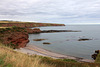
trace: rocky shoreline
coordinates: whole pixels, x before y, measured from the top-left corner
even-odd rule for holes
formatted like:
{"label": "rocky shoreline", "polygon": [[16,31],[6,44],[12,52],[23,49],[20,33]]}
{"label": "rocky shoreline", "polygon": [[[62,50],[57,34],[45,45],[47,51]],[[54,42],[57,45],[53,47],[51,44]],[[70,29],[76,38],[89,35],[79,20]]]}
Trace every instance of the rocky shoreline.
{"label": "rocky shoreline", "polygon": [[44,30],[40,32],[43,33],[50,33],[61,32],[81,32],[81,31],[69,30]]}
{"label": "rocky shoreline", "polygon": [[29,34],[40,33],[50,33],[63,32],[80,32],[82,31],[74,30],[42,30],[42,32],[39,28],[35,28],[33,29],[28,28],[26,29]]}

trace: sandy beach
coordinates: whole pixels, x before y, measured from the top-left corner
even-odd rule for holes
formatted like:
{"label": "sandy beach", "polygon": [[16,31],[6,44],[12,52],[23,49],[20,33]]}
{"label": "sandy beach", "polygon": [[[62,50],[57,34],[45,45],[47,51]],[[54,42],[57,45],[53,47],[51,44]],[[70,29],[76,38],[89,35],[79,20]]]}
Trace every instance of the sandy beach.
{"label": "sandy beach", "polygon": [[51,57],[55,59],[71,59],[75,60],[79,62],[90,62],[90,63],[94,62],[94,60],[86,59],[72,56],[66,55],[61,54],[52,52],[41,48],[34,45],[29,45],[29,43],[26,47],[18,49],[15,49],[15,51],[21,52],[26,54],[33,55],[39,55],[49,57]]}

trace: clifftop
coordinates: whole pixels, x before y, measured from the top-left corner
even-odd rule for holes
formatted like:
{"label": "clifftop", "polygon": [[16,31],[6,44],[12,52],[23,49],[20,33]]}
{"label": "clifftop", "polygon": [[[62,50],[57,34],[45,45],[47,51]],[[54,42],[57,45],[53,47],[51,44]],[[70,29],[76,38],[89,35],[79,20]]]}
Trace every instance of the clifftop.
{"label": "clifftop", "polygon": [[63,24],[59,24],[47,23],[42,23],[30,22],[24,22],[12,21],[0,21],[0,27],[10,27],[14,26],[27,28],[34,27],[49,26],[66,26]]}

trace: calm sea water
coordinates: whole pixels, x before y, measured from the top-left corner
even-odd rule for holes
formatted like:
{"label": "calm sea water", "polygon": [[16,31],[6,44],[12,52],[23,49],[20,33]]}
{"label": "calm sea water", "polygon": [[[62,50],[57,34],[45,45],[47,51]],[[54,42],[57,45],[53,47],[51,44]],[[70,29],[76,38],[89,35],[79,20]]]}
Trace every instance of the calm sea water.
{"label": "calm sea water", "polygon": [[[96,50],[100,50],[100,25],[68,25],[66,26],[49,27],[38,27],[42,30],[79,30],[83,32],[65,32],[49,33],[34,34],[30,34],[29,37],[30,42],[28,43],[30,44],[38,46],[47,50],[49,50],[53,52],[56,52],[62,54],[74,56],[88,59],[92,59],[91,56],[94,52]],[[84,41],[78,41],[79,38],[89,38],[94,40]],[[41,38],[46,39],[48,40],[40,41],[33,41],[33,39],[39,39]],[[43,42],[49,42],[52,44],[48,45],[43,45]]]}

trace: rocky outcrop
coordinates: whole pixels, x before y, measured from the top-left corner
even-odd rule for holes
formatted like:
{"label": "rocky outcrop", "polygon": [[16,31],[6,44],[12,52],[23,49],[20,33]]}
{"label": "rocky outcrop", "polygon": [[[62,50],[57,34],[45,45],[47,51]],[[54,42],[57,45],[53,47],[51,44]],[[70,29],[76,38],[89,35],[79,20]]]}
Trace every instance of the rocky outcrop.
{"label": "rocky outcrop", "polygon": [[48,42],[47,42],[43,42],[43,44],[52,44]]}
{"label": "rocky outcrop", "polygon": [[100,52],[100,50],[95,50],[95,52],[91,57],[95,60],[98,55]]}
{"label": "rocky outcrop", "polygon": [[82,32],[80,31],[69,30],[44,30],[40,32],[43,33],[49,33],[60,32]]}
{"label": "rocky outcrop", "polygon": [[29,34],[40,33],[49,33],[62,32],[82,32],[80,31],[68,30],[45,30],[41,31],[39,28],[35,28],[33,29],[27,28],[26,30]]}
{"label": "rocky outcrop", "polygon": [[38,28],[34,28],[33,31],[33,33],[41,33],[41,30]]}
{"label": "rocky outcrop", "polygon": [[93,39],[84,38],[80,38],[82,39],[78,39],[78,41],[84,41],[91,40]]}
{"label": "rocky outcrop", "polygon": [[41,33],[41,30],[38,28],[31,29],[27,28],[26,31],[30,34],[37,33]]}

